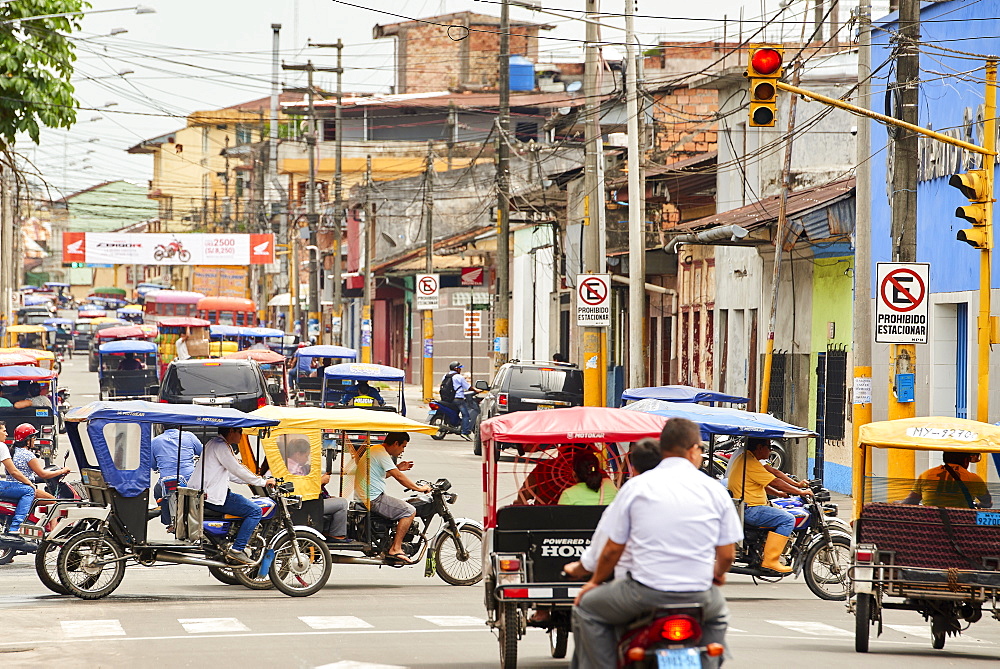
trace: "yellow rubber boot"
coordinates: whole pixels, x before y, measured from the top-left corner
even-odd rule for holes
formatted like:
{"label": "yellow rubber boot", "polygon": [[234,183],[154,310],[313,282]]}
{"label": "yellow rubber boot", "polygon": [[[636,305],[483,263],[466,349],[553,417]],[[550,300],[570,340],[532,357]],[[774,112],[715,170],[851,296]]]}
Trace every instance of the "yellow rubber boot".
{"label": "yellow rubber boot", "polygon": [[780,557],[787,543],[789,537],[772,532],[768,533],[764,549],[764,556],[761,565],[762,568],[771,570],[780,573],[790,573],[792,568],[783,565],[780,561]]}

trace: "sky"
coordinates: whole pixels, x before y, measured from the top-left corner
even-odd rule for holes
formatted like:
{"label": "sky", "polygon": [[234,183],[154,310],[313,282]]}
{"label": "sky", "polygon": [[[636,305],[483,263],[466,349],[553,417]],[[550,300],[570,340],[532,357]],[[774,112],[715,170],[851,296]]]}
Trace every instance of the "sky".
{"label": "sky", "polygon": [[[55,198],[107,180],[125,179],[144,184],[151,176],[152,156],[127,154],[124,150],[143,140],[183,127],[187,115],[196,110],[210,110],[270,95],[272,23],[282,23],[280,54],[285,63],[303,63],[310,58],[318,65],[335,66],[335,50],[309,47],[306,42],[344,42],[344,90],[362,93],[388,92],[393,82],[393,39],[372,39],[373,26],[467,10],[499,16],[498,0],[357,0],[239,0],[146,0],[143,4],[156,10],[154,14],[136,14],[134,10],[93,13],[83,16],[81,32],[72,35],[79,56],[73,81],[81,108],[72,130],[45,130],[37,147],[26,138],[17,148],[35,164]],[[691,40],[722,39],[724,23],[730,40],[736,39],[742,11],[744,35],[779,10],[778,1],[742,3],[737,0],[701,0],[698,4],[647,0],[638,3],[636,26],[640,43],[653,45],[661,38]],[[539,43],[540,61],[581,60],[584,23],[579,20],[584,0],[542,0],[543,7],[569,18],[514,8],[511,17],[556,25]],[[772,28],[767,38],[778,41],[782,29],[796,36],[800,28],[790,23],[812,13],[811,1],[791,0],[781,18],[789,24]],[[612,43],[622,42],[621,18],[608,16],[602,38]],[[125,0],[90,0],[93,10],[114,10],[130,6]],[[603,2],[600,10],[609,14],[624,12],[623,3]],[[335,74],[316,75],[316,85],[333,89]],[[301,85],[297,73],[283,73],[283,86]],[[846,20],[852,1],[846,0],[840,6]],[[605,57],[615,58],[615,46],[610,46]]]}

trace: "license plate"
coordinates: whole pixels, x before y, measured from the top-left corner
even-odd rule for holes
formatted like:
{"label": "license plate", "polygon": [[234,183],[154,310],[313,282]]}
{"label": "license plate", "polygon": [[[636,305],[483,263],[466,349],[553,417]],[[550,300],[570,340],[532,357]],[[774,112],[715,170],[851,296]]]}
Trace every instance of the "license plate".
{"label": "license plate", "polygon": [[661,649],[656,651],[657,663],[658,669],[701,669],[701,659],[699,649],[693,648],[682,648],[680,649]]}
{"label": "license plate", "polygon": [[231,404],[233,400],[230,398],[204,397],[196,397],[192,399],[193,404],[210,405]]}
{"label": "license plate", "polygon": [[554,405],[550,404],[540,404],[536,406],[537,410],[542,410],[555,409]]}

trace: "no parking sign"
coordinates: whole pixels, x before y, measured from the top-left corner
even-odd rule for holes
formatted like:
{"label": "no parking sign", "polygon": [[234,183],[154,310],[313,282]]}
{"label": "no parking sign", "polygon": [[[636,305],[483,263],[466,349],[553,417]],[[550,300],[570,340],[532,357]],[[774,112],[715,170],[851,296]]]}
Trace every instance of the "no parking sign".
{"label": "no parking sign", "polygon": [[927,343],[929,287],[929,263],[877,263],[875,341],[879,343],[912,344]]}

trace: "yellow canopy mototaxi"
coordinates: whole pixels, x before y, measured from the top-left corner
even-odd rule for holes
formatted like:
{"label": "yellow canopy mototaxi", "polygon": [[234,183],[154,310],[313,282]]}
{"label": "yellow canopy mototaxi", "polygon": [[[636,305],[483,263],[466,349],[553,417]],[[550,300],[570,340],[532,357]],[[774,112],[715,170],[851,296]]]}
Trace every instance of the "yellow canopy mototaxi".
{"label": "yellow canopy mototaxi", "polygon": [[[402,541],[403,557],[389,553],[397,522],[377,514],[368,495],[372,485],[370,449],[380,444],[390,432],[434,434],[437,428],[392,412],[381,412],[360,408],[329,409],[317,407],[288,407],[269,405],[250,413],[253,417],[279,421],[278,425],[261,430],[247,429],[241,448],[243,462],[262,475],[274,476],[294,483],[295,491],[303,500],[301,514],[294,522],[309,525],[322,532],[324,528],[324,514],[345,513],[347,519],[345,540],[334,540],[338,533],[325,533],[333,562],[398,567],[420,563],[426,555],[425,576],[436,574],[451,585],[472,585],[482,578],[482,524],[475,520],[453,517],[449,507],[457,498],[446,478],[427,484],[428,492],[408,491],[405,499],[417,512]],[[329,496],[324,500],[323,477],[330,475],[326,490]],[[435,518],[442,520],[435,531],[430,530]],[[388,489],[386,494],[395,497],[400,493]],[[408,472],[407,477],[424,486]]]}
{"label": "yellow canopy mototaxi", "polygon": [[[971,624],[982,619],[987,606],[993,618],[1000,620],[1000,511],[994,508],[1000,496],[996,465],[1000,463],[1000,426],[960,418],[933,416],[876,422],[860,426],[854,484],[856,544],[851,572],[851,587],[848,608],[855,616],[855,651],[868,652],[872,625],[882,625],[884,608],[916,611],[930,622],[929,635],[933,649],[942,649],[948,637],[959,635]],[[884,450],[889,456],[885,460],[870,449]],[[931,453],[935,451],[942,454],[941,461]]]}

